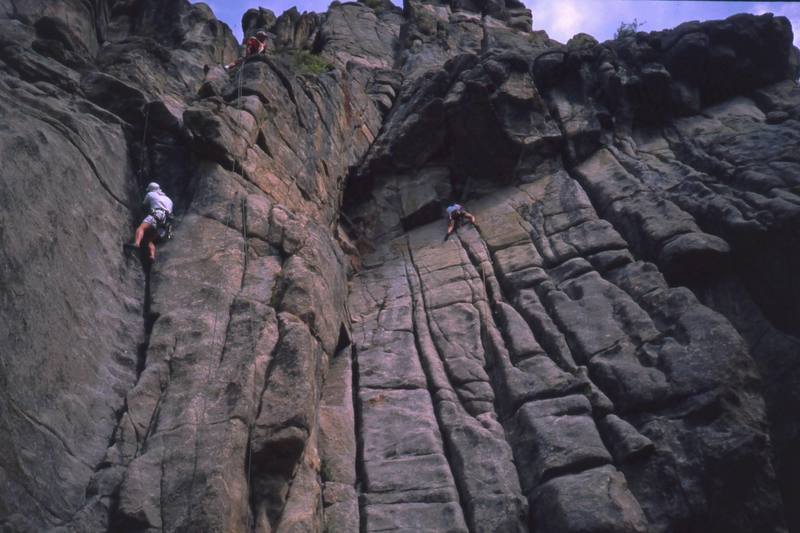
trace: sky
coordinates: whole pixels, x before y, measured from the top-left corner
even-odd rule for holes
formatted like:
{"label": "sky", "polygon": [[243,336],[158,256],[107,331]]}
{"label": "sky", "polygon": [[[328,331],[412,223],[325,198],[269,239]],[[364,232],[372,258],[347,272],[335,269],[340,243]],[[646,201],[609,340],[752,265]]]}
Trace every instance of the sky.
{"label": "sky", "polygon": [[[741,12],[760,14],[769,12],[787,17],[792,23],[795,35],[794,44],[800,48],[800,3],[784,2],[701,1],[679,0],[522,0],[533,13],[533,30],[545,29],[551,38],[564,42],[577,33],[587,33],[602,41],[612,38],[620,23],[636,20],[643,24],[641,31],[655,31],[674,27],[685,21],[720,19]],[[218,18],[228,24],[241,39],[241,17],[247,9],[260,6],[270,9],[277,15],[295,5],[299,11],[325,12],[331,0],[206,0],[206,4],[210,6]],[[392,0],[399,5],[402,0]]]}

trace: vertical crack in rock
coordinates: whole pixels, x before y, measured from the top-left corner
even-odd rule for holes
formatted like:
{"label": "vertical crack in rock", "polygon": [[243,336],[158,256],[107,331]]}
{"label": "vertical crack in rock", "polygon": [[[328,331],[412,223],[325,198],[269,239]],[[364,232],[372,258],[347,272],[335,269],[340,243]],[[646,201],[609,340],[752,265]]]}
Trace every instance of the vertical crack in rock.
{"label": "vertical crack in rock", "polygon": [[[431,318],[428,314],[425,305],[425,298],[422,288],[420,273],[413,259],[410,242],[406,241],[407,252],[402,253],[405,275],[412,298],[412,307],[411,311],[415,344],[426,378],[428,389],[432,394],[438,427],[444,441],[445,448],[444,452],[459,495],[458,502],[464,515],[468,515],[468,503],[471,499],[463,480],[463,475],[453,463],[458,451],[454,449],[458,444],[451,439],[448,421],[443,419],[444,413],[440,406],[448,391],[452,397],[455,392],[450,384],[441,361],[441,356],[432,340],[430,331],[431,326],[430,322]],[[475,531],[475,525],[474,520],[467,520],[470,531]]]}
{"label": "vertical crack in rock", "polygon": [[418,352],[415,335],[415,306],[406,271],[406,263],[398,258],[386,273],[382,267],[365,273],[369,279],[359,276],[354,279],[355,288],[351,295],[349,308],[353,322],[356,351],[360,440],[359,470],[361,497],[361,525],[363,531],[378,531],[397,526],[413,529],[436,528],[467,531],[456,485],[447,458],[423,364],[424,353]]}
{"label": "vertical crack in rock", "polygon": [[[601,483],[617,483],[616,494],[592,492],[588,497],[596,506],[597,520],[612,520],[618,528],[641,530],[644,526],[643,516],[635,516],[639,505],[624,486],[624,477],[605,466],[611,458],[600,439],[591,416],[597,416],[580,394],[585,393],[592,399],[591,389],[580,375],[573,377],[559,369],[543,353],[527,326],[513,308],[503,301],[489,252],[483,240],[474,238],[476,233],[470,232],[460,239],[473,265],[482,271],[483,284],[492,298],[481,307],[483,335],[494,362],[491,372],[504,414],[503,421],[516,457],[520,476],[531,500],[532,509],[540,528],[552,528],[555,517],[547,516],[546,509],[558,500],[557,493],[547,492],[560,484],[570,484],[573,475],[595,478]],[[573,528],[583,519],[578,513],[559,518],[568,520],[554,529]],[[612,509],[623,502],[631,509],[631,515],[614,517]],[[610,518],[598,518],[604,514]]]}
{"label": "vertical crack in rock", "polygon": [[356,452],[356,461],[354,466],[355,476],[354,483],[358,500],[356,504],[358,511],[358,531],[367,531],[367,518],[366,513],[361,501],[361,496],[365,489],[364,484],[366,480],[365,463],[366,459],[364,437],[366,434],[364,423],[363,409],[359,398],[359,394],[361,389],[360,378],[361,372],[358,357],[358,344],[354,342],[352,356],[352,397],[354,412],[354,421]]}
{"label": "vertical crack in rock", "polygon": [[[637,361],[645,367],[651,367],[664,368],[660,361],[665,361],[665,354],[664,349],[669,346],[674,346],[673,342],[669,337],[665,337],[664,333],[674,335],[673,329],[665,330],[663,325],[681,321],[676,319],[680,315],[673,315],[660,325],[655,324],[662,331],[661,335],[650,326],[651,333],[647,333],[646,325],[651,319],[644,316],[636,306],[632,307],[625,303],[606,289],[601,289],[612,302],[617,302],[607,311],[596,309],[588,312],[594,321],[598,321],[596,328],[588,337],[581,330],[589,324],[576,328],[575,316],[571,316],[572,312],[565,313],[570,306],[569,300],[562,300],[562,297],[554,298],[560,293],[540,284],[539,292],[548,306],[550,312],[556,318],[561,330],[566,332],[567,339],[573,348],[573,352],[580,357],[581,364],[588,364],[590,374],[593,380],[598,380],[601,387],[611,398],[618,409],[629,412],[632,405],[627,405],[631,400],[635,403],[648,402],[647,396],[638,396],[646,390],[637,391],[633,389],[624,392],[616,387],[623,384],[634,384],[636,379],[633,374],[626,378],[621,375],[619,371],[630,372],[634,371],[634,367],[616,367],[620,370],[614,370],[614,377],[610,382],[604,375],[606,371],[599,365],[601,358],[614,357],[603,364],[612,364],[611,368],[622,363],[621,359],[617,362],[613,362],[629,349],[632,357],[631,361]],[[575,258],[564,262],[558,261],[555,268],[550,270],[551,274],[555,279],[558,288],[565,291],[570,298],[577,298],[576,303],[584,300],[587,304],[593,300],[588,299],[593,292],[601,288],[602,284],[594,288],[588,282],[591,278],[586,273],[590,264],[584,262],[582,268]],[[642,285],[645,279],[642,275],[649,270],[654,271],[653,267],[645,267],[640,274],[635,274],[638,263],[632,263],[628,261],[628,265],[608,267],[599,263],[605,276],[611,275],[612,281],[629,292],[633,286],[640,292],[632,293],[636,300],[646,302],[660,293],[655,289],[660,286],[662,290],[666,290],[666,285],[663,280],[659,281],[660,285],[653,285],[657,280],[659,276],[651,277],[652,281]],[[666,383],[658,387],[664,387],[665,392],[672,391],[666,395],[660,394],[658,400],[666,403],[660,409],[655,405],[656,410],[674,408],[680,405],[690,405],[681,389],[688,384],[681,384],[676,364],[681,359],[674,359],[670,371],[666,374],[667,378]],[[715,388],[734,379],[742,378],[725,377],[730,370],[723,369],[725,365],[720,365],[705,378],[709,381],[704,385],[700,382],[695,382],[688,386],[687,392],[692,391],[696,396],[702,405],[705,390],[709,394],[708,399],[715,398],[718,393]],[[693,333],[689,333],[689,337],[677,336],[678,342],[682,344],[689,344],[688,350],[695,350],[694,345],[704,342]],[[603,423],[605,440],[611,438],[612,434],[624,428],[617,423]],[[629,340],[621,344],[618,339],[621,331],[616,328],[629,331],[626,335],[634,334]],[[651,353],[652,347],[658,347],[661,351],[658,359],[653,359],[647,354]],[[574,240],[580,233],[573,235],[571,242],[579,251],[584,245],[579,241]],[[612,321],[605,325],[597,319],[604,316],[614,317]],[[753,430],[745,427],[740,427],[735,431],[742,431],[744,435]],[[616,452],[620,445],[611,440],[611,446]],[[660,315],[653,315],[653,309],[648,306],[648,313],[655,317]],[[704,320],[718,320],[709,314]],[[621,320],[620,326],[612,325],[616,320]],[[739,365],[746,368],[748,364],[740,361]],[[619,248],[618,244],[612,244],[610,249]],[[630,474],[631,470],[623,466],[623,470]],[[664,378],[653,381],[651,387]],[[677,407],[682,410],[687,408],[691,411],[692,407]],[[752,401],[754,398],[750,397],[745,403]],[[644,504],[647,509],[648,503],[645,498]],[[545,202],[543,209],[549,209]],[[589,250],[597,255],[596,251],[590,248]],[[675,395],[674,400],[670,400],[671,395]],[[634,492],[638,487],[634,482]],[[655,372],[655,368],[646,372]],[[545,228],[548,221],[545,217]],[[722,361],[717,360],[717,366]],[[750,378],[745,377],[745,383]],[[695,379],[701,377],[696,374]],[[746,391],[743,396],[748,397]],[[768,485],[769,473],[766,481]],[[595,344],[599,341],[604,344]],[[613,238],[609,243],[614,243]],[[595,301],[600,304],[600,299]],[[642,316],[637,319],[637,314]],[[635,324],[635,329],[630,328]],[[641,442],[646,445],[646,440]],[[747,376],[746,372],[741,376]],[[622,272],[626,274],[617,274]],[[576,291],[579,286],[580,290]]]}
{"label": "vertical crack in rock", "polygon": [[361,522],[357,494],[357,466],[361,451],[357,438],[360,415],[356,412],[357,372],[353,358],[354,352],[350,331],[346,329],[343,323],[340,327],[340,335],[336,350],[326,377],[321,400],[319,420],[320,436],[320,478],[322,483],[323,523],[323,531],[359,531]]}
{"label": "vertical crack in rock", "polygon": [[[441,338],[430,337],[432,352],[426,357],[430,371],[438,366],[446,387],[437,387],[435,394],[437,414],[448,444],[448,457],[461,493],[468,523],[472,531],[525,531],[527,508],[523,501],[509,448],[494,410],[494,392],[485,371],[489,371],[490,362],[484,360],[472,370],[448,347],[459,344],[459,339],[469,338],[470,332],[463,330],[447,316],[442,316],[443,322],[437,322],[435,301],[449,297],[442,292],[441,279],[437,274],[447,272],[450,259],[441,257],[434,261],[434,271],[421,272],[420,261],[431,261],[424,248],[414,248],[410,235],[405,240],[408,248],[407,263],[413,266],[412,291],[419,300],[415,308],[416,312],[424,314],[426,328],[432,335],[437,331]],[[476,335],[474,351],[484,352],[480,324],[475,324],[471,334]],[[485,299],[485,295],[479,293],[476,300],[473,287],[469,285],[468,303],[473,309]],[[435,291],[426,296],[426,276],[436,285]],[[452,266],[463,271],[463,258],[457,250],[458,263]],[[471,349],[463,346],[467,356]],[[461,377],[465,371],[472,375]],[[473,271],[469,278],[476,279]]]}
{"label": "vertical crack in rock", "polygon": [[[786,184],[769,165],[780,157],[781,143],[765,146],[755,132],[765,115],[750,99],[739,97],[727,103],[711,107],[704,117],[684,118],[662,132],[635,132],[634,152],[609,148],[612,159],[600,152],[578,167],[572,174],[586,186],[593,200],[641,255],[656,260],[671,282],[689,286],[703,302],[726,316],[744,337],[767,386],[765,395],[776,452],[777,468],[785,500],[796,498],[796,491],[787,479],[796,468],[789,447],[794,424],[783,416],[791,397],[787,390],[797,373],[774,362],[778,352],[789,353],[799,342],[784,317],[778,319],[784,331],[777,329],[772,321],[779,317],[793,316],[791,302],[783,295],[794,294],[790,277],[779,265],[768,274],[759,271],[767,264],[788,265],[793,259],[776,250],[797,239],[784,227],[800,213],[785,188]],[[648,212],[639,198],[665,196],[669,199],[662,219],[634,223],[626,203],[641,212]],[[773,87],[758,92],[768,111],[775,106],[774,94],[781,90]],[[778,253],[785,257],[780,261],[762,260],[764,256]],[[765,293],[778,294],[768,286],[781,287],[779,297],[764,297]],[[750,308],[745,319],[741,308]],[[724,148],[720,147],[719,141],[730,143]],[[619,190],[635,191],[627,196]],[[753,294],[758,295],[759,303],[753,302]],[[732,304],[732,297],[741,302]]]}
{"label": "vertical crack in rock", "polygon": [[[193,423],[199,427],[195,430],[194,441],[194,452],[189,487],[187,493],[187,506],[186,515],[190,517],[195,515],[194,510],[195,500],[194,491],[197,474],[198,458],[201,452],[200,445],[203,429],[207,424],[206,418],[208,394],[212,380],[223,361],[228,333],[232,320],[232,308],[227,309],[227,319],[224,323],[219,320],[221,302],[217,301],[211,335],[211,344],[207,360],[207,371],[204,385],[200,392],[202,397],[199,420]],[[220,345],[219,356],[214,358],[216,345]]]}

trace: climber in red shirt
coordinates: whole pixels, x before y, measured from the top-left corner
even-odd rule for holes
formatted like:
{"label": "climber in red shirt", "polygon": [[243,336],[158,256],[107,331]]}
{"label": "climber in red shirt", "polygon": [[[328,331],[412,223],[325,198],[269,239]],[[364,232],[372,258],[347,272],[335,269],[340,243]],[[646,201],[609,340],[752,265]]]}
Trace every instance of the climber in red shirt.
{"label": "climber in red shirt", "polygon": [[248,58],[254,55],[265,53],[267,44],[267,34],[263,31],[258,31],[255,35],[246,39],[244,44],[245,48],[245,56],[228,65],[224,66],[227,71],[241,64]]}

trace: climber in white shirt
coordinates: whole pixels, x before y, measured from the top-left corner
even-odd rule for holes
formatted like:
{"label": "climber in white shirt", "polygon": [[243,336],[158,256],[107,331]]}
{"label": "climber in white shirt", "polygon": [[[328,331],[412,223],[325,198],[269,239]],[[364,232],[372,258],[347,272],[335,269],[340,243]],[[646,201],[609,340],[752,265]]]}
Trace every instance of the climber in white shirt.
{"label": "climber in white shirt", "polygon": [[469,222],[477,229],[476,218],[462,206],[459,204],[455,203],[447,207],[448,221],[448,226],[446,235],[444,240],[446,241],[459,224],[463,224],[465,220]]}
{"label": "climber in white shirt", "polygon": [[173,202],[161,189],[158,183],[152,182],[147,186],[147,193],[142,203],[147,214],[142,222],[136,229],[134,247],[139,248],[144,240],[148,248],[148,257],[151,262],[155,260],[156,242],[160,239],[169,238],[171,230],[170,226],[173,207]]}

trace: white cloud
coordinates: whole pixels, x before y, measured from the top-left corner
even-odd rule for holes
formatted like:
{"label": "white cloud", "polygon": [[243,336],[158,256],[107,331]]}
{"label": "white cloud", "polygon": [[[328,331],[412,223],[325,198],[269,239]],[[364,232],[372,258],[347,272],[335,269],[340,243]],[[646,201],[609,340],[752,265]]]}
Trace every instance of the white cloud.
{"label": "white cloud", "polygon": [[608,37],[604,28],[613,21],[619,8],[609,5],[611,3],[583,0],[526,0],[526,5],[531,9],[533,16],[533,26],[535,30],[545,29],[550,37],[562,42],[566,42],[574,35],[581,32],[590,34],[601,39]]}
{"label": "white cloud", "polygon": [[[562,42],[568,41],[574,34],[583,32],[592,35],[601,41],[611,39],[621,22],[646,21],[643,31],[654,31],[674,27],[687,20],[700,20],[724,18],[739,11],[760,14],[768,12],[787,17],[791,21],[794,31],[794,44],[800,48],[800,4],[787,2],[755,2],[705,1],[689,2],[638,0],[523,0],[533,13],[533,29],[545,29],[551,37]],[[295,4],[300,11],[308,10],[325,11],[330,0],[274,0],[270,3],[257,0],[205,0],[219,18],[227,22],[234,30],[237,35],[241,36],[240,20],[242,15],[248,8],[266,5],[278,14]]]}
{"label": "white cloud", "polygon": [[777,16],[785,16],[791,21],[795,35],[793,43],[800,48],[800,4],[787,2],[746,2],[712,1],[683,2],[648,0],[625,1],[621,0],[598,1],[594,0],[523,0],[532,11],[534,29],[544,29],[554,39],[565,42],[576,33],[584,32],[594,36],[601,41],[612,38],[615,31],[622,22],[631,22],[635,19],[645,23],[642,31],[653,31],[671,28],[690,20],[722,19],[734,14],[743,12],[756,14],[773,13]]}
{"label": "white cloud", "polygon": [[572,0],[563,0],[559,2],[554,2],[555,7],[551,14],[551,26],[553,33],[564,37],[571,36],[581,31],[581,28],[587,27],[584,14],[578,8]]}
{"label": "white cloud", "polygon": [[758,15],[761,15],[772,11],[773,8],[770,7],[769,4],[763,3],[759,3],[752,7],[751,13]]}
{"label": "white cloud", "polygon": [[782,8],[773,12],[777,15],[787,17],[791,23],[794,35],[794,45],[800,48],[800,5],[795,4],[793,5],[788,5],[784,4]]}

